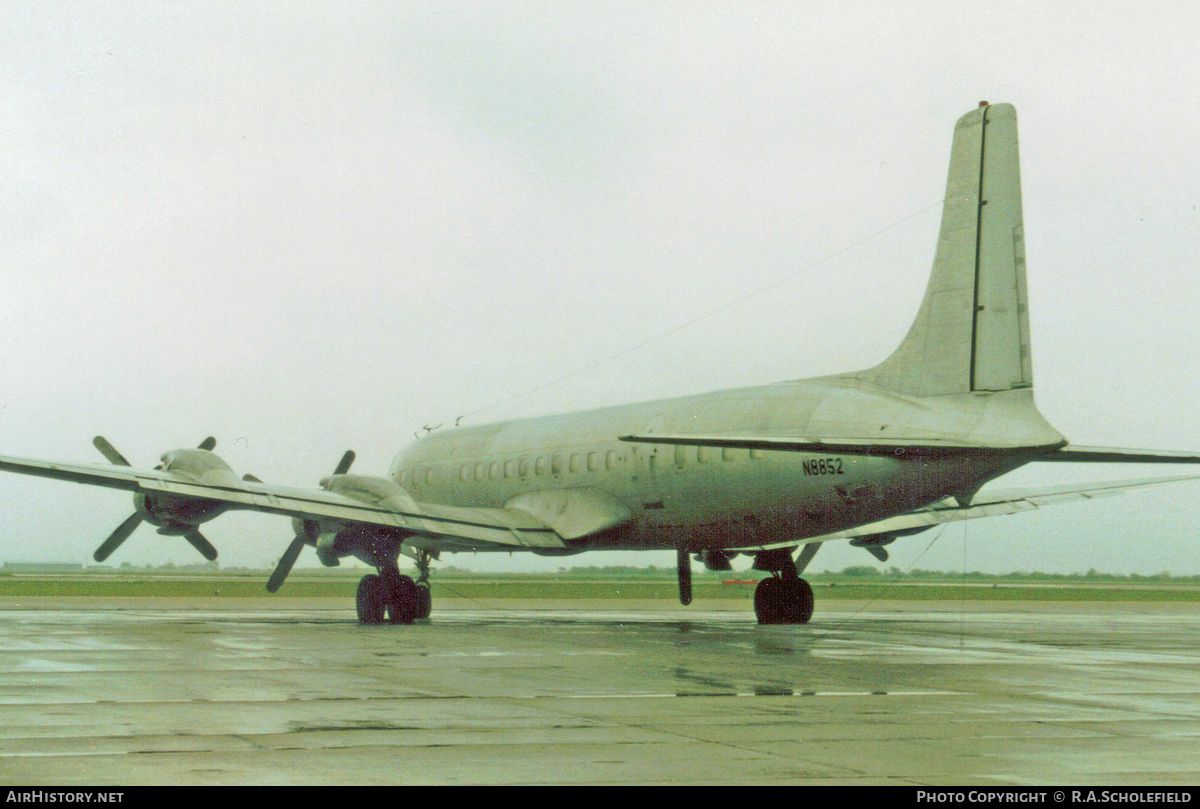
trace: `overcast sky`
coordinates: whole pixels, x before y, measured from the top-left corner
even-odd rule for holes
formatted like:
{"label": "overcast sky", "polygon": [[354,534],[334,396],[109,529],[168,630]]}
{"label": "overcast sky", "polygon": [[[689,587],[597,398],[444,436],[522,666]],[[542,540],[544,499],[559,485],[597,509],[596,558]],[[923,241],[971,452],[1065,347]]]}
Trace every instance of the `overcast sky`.
{"label": "overcast sky", "polygon": [[[5,293],[0,302],[0,454],[102,463],[89,441],[103,433],[137,466],[212,434],[234,470],[288,485],[315,486],[348,447],[359,452],[355,472],[381,474],[416,429],[482,409],[468,424],[853,370],[878,363],[899,342],[916,311],[932,261],[954,120],[983,99],[1017,105],[1020,128],[1036,396],[1044,415],[1074,443],[1200,450],[1200,107],[1193,96],[1200,83],[1200,7],[1193,3],[1011,3],[982,13],[977,3],[665,2],[287,3],[7,3],[0,6],[0,257]],[[1178,487],[969,524],[949,527],[917,567],[1200,573],[1200,488]],[[0,560],[84,560],[132,508],[124,493],[8,475],[0,477]],[[271,565],[293,535],[286,519],[230,514],[204,527],[227,564]],[[140,529],[110,562],[198,561],[183,541]],[[1173,473],[1173,469],[1043,467],[1009,476],[1001,485]],[[554,569],[563,564],[671,563],[670,554],[592,554],[564,560],[492,559],[491,568]],[[494,404],[598,362],[789,275],[771,290],[535,394]],[[824,549],[813,568],[874,562],[859,549]],[[893,563],[906,568],[929,543],[932,532],[893,544]],[[489,559],[457,557],[450,563],[485,568]]]}

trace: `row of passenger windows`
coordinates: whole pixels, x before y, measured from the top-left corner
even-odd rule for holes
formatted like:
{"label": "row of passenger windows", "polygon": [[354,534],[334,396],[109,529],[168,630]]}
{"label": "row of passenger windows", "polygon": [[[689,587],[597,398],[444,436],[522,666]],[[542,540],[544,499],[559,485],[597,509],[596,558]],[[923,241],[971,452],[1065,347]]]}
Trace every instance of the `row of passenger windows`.
{"label": "row of passenger windows", "polygon": [[[531,458],[509,459],[502,463],[495,461],[487,463],[465,464],[459,467],[459,480],[463,482],[474,480],[526,477],[530,474]],[[582,453],[573,453],[565,459],[566,467],[570,472],[597,471],[600,467],[600,452],[587,452],[586,456]],[[531,462],[534,475],[561,474],[564,470],[564,456],[560,454],[549,456],[539,456]],[[615,450],[610,450],[605,453],[604,461],[605,469],[614,470],[623,459]]]}
{"label": "row of passenger windows", "polygon": [[[532,466],[533,475],[562,474],[564,470],[564,461],[569,472],[596,471],[600,468],[600,453],[595,451],[586,453],[572,453],[564,459],[563,455],[539,456],[535,459],[525,458],[460,465],[457,478],[462,482],[527,477]],[[706,447],[692,447],[680,445],[674,449],[675,466],[683,468],[690,458],[699,463],[706,463],[716,457],[716,450]],[[423,470],[403,471],[399,482],[402,487],[423,482],[427,485],[432,484],[434,479],[434,468],[430,467]],[[625,459],[614,450],[609,450],[604,455],[604,467],[609,470],[615,469]],[[719,453],[722,461],[732,461],[745,456],[746,450],[732,448],[722,448]],[[760,458],[765,451],[754,449],[749,451],[749,458]]]}
{"label": "row of passenger windows", "polygon": [[[715,457],[717,449],[706,447],[691,447],[677,444],[674,454],[674,459],[676,466],[683,467],[692,456],[697,462],[704,463]],[[725,447],[720,449],[720,456],[722,461],[732,461],[745,456],[746,451],[738,448]],[[756,459],[762,457],[764,450],[751,449],[748,456]]]}

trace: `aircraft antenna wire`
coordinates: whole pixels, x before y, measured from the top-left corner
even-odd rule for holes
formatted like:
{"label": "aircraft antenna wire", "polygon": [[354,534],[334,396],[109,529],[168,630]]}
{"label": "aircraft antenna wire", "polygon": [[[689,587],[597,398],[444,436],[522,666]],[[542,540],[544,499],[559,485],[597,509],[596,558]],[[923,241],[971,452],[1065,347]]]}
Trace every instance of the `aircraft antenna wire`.
{"label": "aircraft antenna wire", "polygon": [[455,426],[465,419],[548,388],[639,350],[646,346],[739,305],[746,301],[789,281],[801,274],[835,259],[864,244],[895,229],[943,204],[943,198],[915,212],[840,249],[730,301],[720,305],[696,317],[654,335],[632,346],[571,372],[513,395],[499,399],[457,417]]}
{"label": "aircraft antenna wire", "polygon": [[881,598],[891,587],[896,585],[904,575],[908,573],[933,546],[942,535],[948,523],[942,523],[930,542],[904,570],[896,572],[890,579],[879,585],[876,594],[847,618],[843,619],[823,633],[820,637],[825,637],[841,629]]}

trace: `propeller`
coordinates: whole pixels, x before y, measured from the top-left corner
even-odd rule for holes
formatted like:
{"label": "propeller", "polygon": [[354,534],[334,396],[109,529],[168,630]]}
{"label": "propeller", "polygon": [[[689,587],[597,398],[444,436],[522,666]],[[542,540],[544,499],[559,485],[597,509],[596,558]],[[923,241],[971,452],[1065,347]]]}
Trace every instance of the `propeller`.
{"label": "propeller", "polygon": [[143,519],[140,513],[135,512],[130,516],[94,551],[93,557],[96,562],[104,562],[132,533],[141,523]]}
{"label": "propeller", "polygon": [[346,474],[356,457],[356,456],[353,450],[347,450],[345,454],[342,457],[334,471],[333,475],[339,475]]}
{"label": "propeller", "polygon": [[288,546],[269,579],[266,586],[267,591],[272,593],[277,592],[290,572],[296,560],[307,541],[303,535],[297,535]]}
{"label": "propeller", "polygon": [[218,555],[217,549],[197,530],[193,530],[185,534],[184,537],[189,543],[209,561],[215,560]]}
{"label": "propeller", "polygon": [[[95,551],[93,557],[96,562],[104,562],[114,551],[118,549],[142,522],[144,518],[140,512],[136,511],[119,525]],[[132,466],[127,460],[104,436],[94,436],[93,444],[110,463],[120,466]],[[210,561],[217,559],[217,549],[198,531],[194,530],[184,536],[186,540]],[[204,450],[210,451],[216,447],[216,439],[210,435],[202,441],[198,448]]]}
{"label": "propeller", "polygon": [[132,466],[119,451],[118,451],[102,436],[96,435],[93,440],[93,444],[110,463],[121,466]]}
{"label": "propeller", "polygon": [[[297,528],[297,535],[289,545],[278,562],[269,579],[266,586],[267,591],[271,593],[277,592],[288,576],[307,540],[298,523]],[[341,475],[346,473],[354,461],[356,456],[352,450],[348,450],[344,454],[334,470],[334,475]]]}

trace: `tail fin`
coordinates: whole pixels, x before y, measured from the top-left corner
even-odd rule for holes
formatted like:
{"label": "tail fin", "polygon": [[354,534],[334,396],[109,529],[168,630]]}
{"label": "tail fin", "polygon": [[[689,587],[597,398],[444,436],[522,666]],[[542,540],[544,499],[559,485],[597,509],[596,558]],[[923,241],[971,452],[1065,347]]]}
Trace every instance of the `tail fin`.
{"label": "tail fin", "polygon": [[1030,350],[1016,116],[1011,104],[983,105],[957,120],[939,237],[931,278],[915,321],[898,349],[882,364],[856,376],[901,393],[922,396],[1031,388],[1033,382]]}

